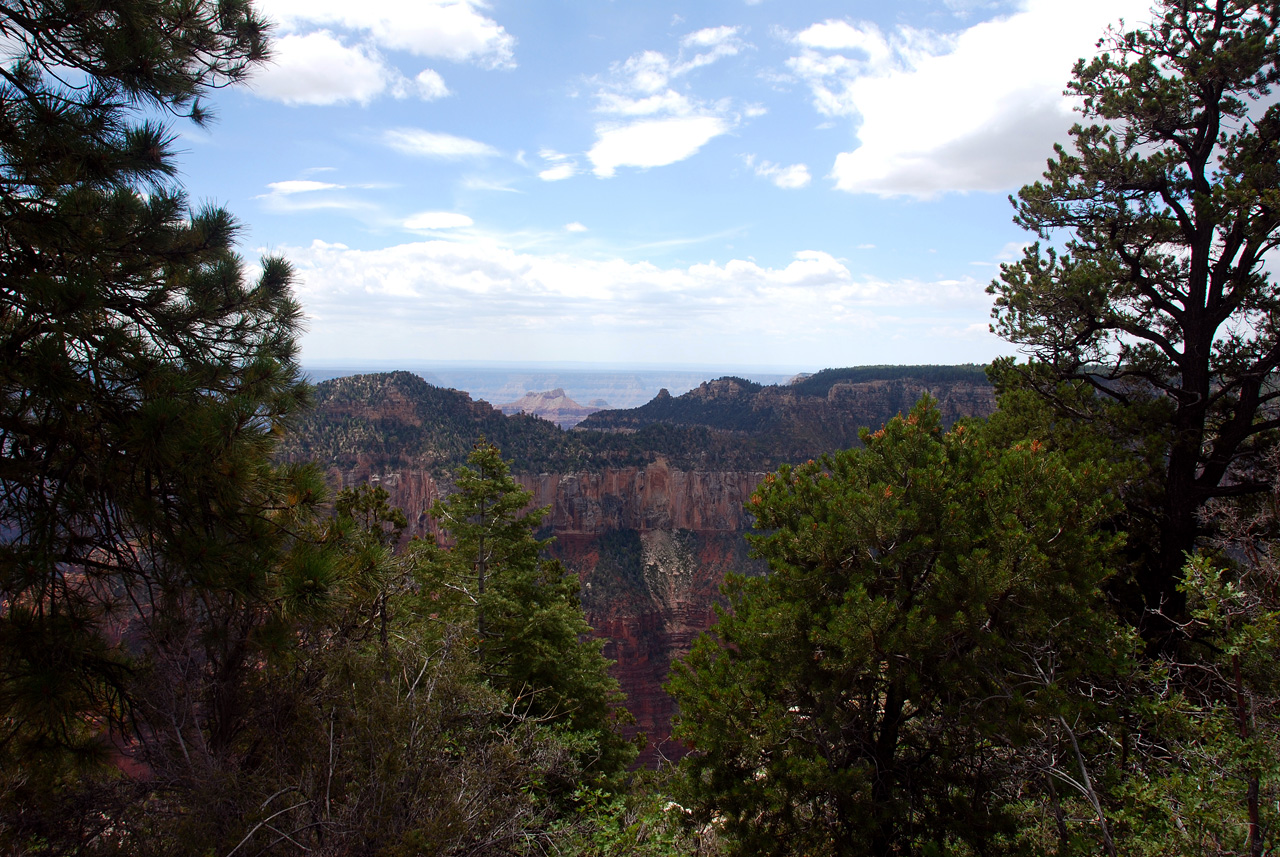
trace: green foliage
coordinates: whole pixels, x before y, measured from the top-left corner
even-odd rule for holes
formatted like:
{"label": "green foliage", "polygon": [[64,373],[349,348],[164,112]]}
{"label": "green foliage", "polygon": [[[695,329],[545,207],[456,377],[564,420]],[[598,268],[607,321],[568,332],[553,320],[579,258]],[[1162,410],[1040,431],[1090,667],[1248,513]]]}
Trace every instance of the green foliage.
{"label": "green foliage", "polygon": [[[1201,530],[1197,512],[1209,498],[1265,489],[1267,479],[1257,466],[1275,434],[1275,372],[1280,363],[1280,298],[1263,262],[1280,229],[1280,107],[1266,98],[1280,78],[1280,7],[1270,2],[1169,2],[1158,4],[1151,26],[1107,35],[1097,58],[1077,63],[1068,91],[1080,97],[1084,122],[1072,128],[1073,152],[1059,145],[1043,179],[1018,192],[1016,222],[1046,241],[1064,233],[1062,249],[1032,245],[1021,261],[1005,266],[987,291],[996,296],[992,329],[1032,356],[1023,382],[1052,400],[1058,380],[1072,379],[1091,386],[1099,397],[1158,416],[1165,441],[1162,495],[1150,512],[1159,521],[1159,548],[1137,577],[1147,610],[1185,619],[1176,583]],[[1159,622],[1148,635],[1169,636],[1175,629]],[[1143,426],[1135,437],[1136,444],[1153,429]]]}
{"label": "green foliage", "polygon": [[626,793],[611,793],[599,789],[581,788],[575,794],[576,813],[558,824],[557,853],[571,857],[686,857],[690,855],[709,857],[720,853],[718,836],[712,827],[693,828],[689,823],[689,811],[669,797],[671,777],[663,772],[637,775]]}
{"label": "green foliage", "polygon": [[909,415],[863,436],[867,448],[842,452],[769,476],[750,505],[764,534],[754,537],[755,550],[771,565],[768,578],[731,579],[726,585],[731,607],[672,674],[670,688],[681,709],[676,733],[696,749],[686,761],[691,804],[700,822],[716,820],[739,853],[800,854],[991,853],[1012,831],[1013,813],[1007,806],[1015,749],[1034,739],[1035,725],[1088,707],[1069,690],[1086,675],[1111,671],[1123,645],[1098,603],[1116,537],[1096,528],[1110,513],[1108,470],[1097,462],[1075,466],[1037,442],[997,446],[975,425],[942,432],[936,406],[927,398]]}
{"label": "green foliage", "polygon": [[547,510],[527,508],[533,496],[515,482],[497,447],[481,440],[456,476],[456,493],[434,504],[430,513],[453,543],[447,550],[423,543],[417,550],[424,590],[439,603],[438,614],[471,625],[476,635],[476,658],[492,686],[510,695],[517,711],[559,726],[586,740],[583,764],[591,777],[616,777],[635,757],[635,747],[619,735],[620,691],[601,652],[603,641],[592,638],[578,599],[579,583],[557,562],[540,556],[547,542],[534,536]]}
{"label": "green foliage", "polygon": [[799,395],[826,396],[835,383],[864,383],[878,381],[914,380],[929,384],[947,384],[962,383],[984,386],[988,383],[983,367],[976,364],[959,365],[920,365],[916,366],[888,365],[824,369],[789,386]]}
{"label": "green foliage", "polygon": [[[308,398],[294,359],[301,310],[290,295],[288,264],[268,258],[252,282],[233,250],[237,225],[221,208],[190,209],[172,177],[177,173],[169,131],[147,115],[157,110],[204,121],[201,99],[209,90],[241,79],[249,64],[264,59],[263,23],[244,2],[134,0],[112,4],[17,1],[0,8],[0,31],[13,53],[0,75],[0,527],[0,767],[19,766],[57,791],[57,776],[106,759],[115,745],[131,742],[145,718],[138,689],[162,659],[184,649],[214,673],[240,670],[256,658],[290,544],[289,521],[315,503],[317,484],[307,468],[271,466],[274,442]],[[205,698],[212,742],[231,740],[241,708],[215,681]]]}

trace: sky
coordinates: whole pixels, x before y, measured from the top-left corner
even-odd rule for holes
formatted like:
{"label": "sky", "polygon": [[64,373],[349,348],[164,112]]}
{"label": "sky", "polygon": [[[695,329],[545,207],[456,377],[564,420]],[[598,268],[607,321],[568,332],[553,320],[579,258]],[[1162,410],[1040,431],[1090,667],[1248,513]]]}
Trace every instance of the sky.
{"label": "sky", "polygon": [[1064,88],[1075,60],[1092,54],[1106,29],[1123,18],[1130,28],[1150,18],[1147,0],[904,0],[897,2],[778,0],[257,0],[257,8],[275,23],[272,63],[257,69],[248,85],[219,90],[209,102],[217,119],[203,128],[176,124],[182,180],[193,202],[225,205],[242,222],[241,248],[251,261],[267,254],[288,258],[308,321],[301,348],[303,364],[462,362],[754,367],[793,371],[866,364],[985,362],[1014,349],[989,333],[989,281],[1033,238],[1013,224],[1008,195],[1037,178],[1076,118]]}

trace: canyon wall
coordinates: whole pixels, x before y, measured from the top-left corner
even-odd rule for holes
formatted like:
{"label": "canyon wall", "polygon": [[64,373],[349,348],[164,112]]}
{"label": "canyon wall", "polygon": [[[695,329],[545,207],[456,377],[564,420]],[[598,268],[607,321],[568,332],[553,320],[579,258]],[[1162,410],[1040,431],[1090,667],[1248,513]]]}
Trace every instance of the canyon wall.
{"label": "canyon wall", "polygon": [[407,372],[337,379],[317,385],[317,407],[285,441],[282,458],[321,462],[334,488],[370,482],[382,485],[410,520],[409,535],[436,537],[427,508],[453,488],[449,477],[481,436],[498,445],[513,464],[514,477],[533,493],[532,505],[551,507],[542,535],[555,536],[550,552],[579,577],[586,618],[602,639],[637,725],[651,740],[642,762],[680,755],[668,739],[673,705],[662,688],[671,665],[714,620],[720,585],[728,572],[763,573],[764,564],[750,558],[745,534],[752,525],[744,506],[766,473],[784,461],[796,462],[857,444],[860,427],[877,428],[894,415],[909,410],[926,390],[937,400],[944,422],[992,413],[996,398],[976,367],[872,368],[868,370],[827,370],[787,385],[765,386],[738,378],[716,378],[677,398],[664,393],[639,409],[596,412],[571,432],[529,415],[506,415],[460,391],[438,388]]}
{"label": "canyon wall", "polygon": [[[752,524],[744,507],[765,473],[683,471],[660,460],[647,466],[565,474],[519,474],[514,478],[534,495],[532,506],[552,508],[546,524],[554,538],[550,554],[579,577],[585,614],[596,634],[606,640],[605,655],[616,663],[613,671],[627,697],[627,705],[636,720],[634,729],[646,733],[650,742],[641,762],[679,756],[680,750],[668,742],[673,703],[662,688],[673,660],[688,651],[695,637],[713,624],[720,586],[727,572],[763,573],[764,563],[749,558],[744,534]],[[348,471],[333,470],[328,474],[333,485],[381,484],[389,493],[392,504],[404,509],[410,520],[409,536],[435,537],[426,509],[452,486],[420,469],[379,472],[365,465]]]}

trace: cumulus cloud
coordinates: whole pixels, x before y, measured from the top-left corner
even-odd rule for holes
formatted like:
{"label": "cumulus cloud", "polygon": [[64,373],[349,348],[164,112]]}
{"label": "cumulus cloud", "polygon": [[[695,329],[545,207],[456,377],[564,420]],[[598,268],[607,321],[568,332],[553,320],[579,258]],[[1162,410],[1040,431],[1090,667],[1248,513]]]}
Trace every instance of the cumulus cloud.
{"label": "cumulus cloud", "polygon": [[541,180],[551,182],[564,180],[572,177],[577,174],[578,170],[575,164],[570,162],[556,164],[539,171],[538,176]]}
{"label": "cumulus cloud", "polygon": [[[984,327],[989,307],[984,280],[962,278],[933,281],[885,280],[856,273],[847,262],[818,250],[801,251],[778,266],[741,259],[664,267],[651,262],[522,251],[482,234],[452,240],[423,240],[365,251],[316,240],[310,246],[277,248],[296,266],[298,295],[311,315],[308,340],[335,354],[349,354],[362,342],[376,342],[383,360],[398,349],[422,357],[426,346],[455,357],[495,359],[494,342],[503,360],[563,341],[574,349],[551,357],[570,360],[588,342],[598,351],[632,360],[657,353],[722,363],[728,360],[758,363],[763,348],[781,363],[806,350],[818,361],[986,359],[994,343],[981,331],[968,351],[920,352],[924,329]],[[851,329],[874,333],[850,341]]]}
{"label": "cumulus cloud", "polygon": [[424,157],[449,160],[495,156],[499,153],[494,147],[478,141],[445,133],[432,132],[411,128],[401,128],[384,131],[383,140],[388,146],[405,154]]}
{"label": "cumulus cloud", "polygon": [[602,126],[597,129],[597,142],[587,153],[597,176],[612,177],[619,166],[630,166],[643,168],[665,166],[689,158],[713,138],[728,132],[731,128],[724,119],[716,116],[695,116],[650,120],[619,126]]}
{"label": "cumulus cloud", "polygon": [[504,28],[481,11],[486,5],[476,0],[331,0],[259,0],[257,8],[289,31],[317,26],[338,27],[369,37],[381,48],[407,51],[420,56],[438,57],[454,61],[470,61],[493,67],[512,66],[515,40]]}
{"label": "cumulus cloud", "polygon": [[433,70],[424,70],[411,81],[386,63],[375,47],[365,44],[349,45],[326,29],[302,35],[291,33],[274,41],[272,60],[254,72],[251,84],[259,96],[293,105],[330,105],[345,102],[366,103],[384,94],[399,98],[414,96],[431,101],[449,94],[443,78]]}
{"label": "cumulus cloud", "polygon": [[252,79],[253,88],[260,96],[294,105],[327,105],[350,101],[365,103],[386,91],[397,73],[385,64],[376,52],[365,46],[347,46],[327,30],[303,35],[286,35],[274,41],[272,61],[257,72]]}
{"label": "cumulus cloud", "polygon": [[784,166],[767,161],[755,162],[754,156],[747,156],[745,159],[748,166],[753,169],[756,175],[770,180],[778,187],[784,189],[797,189],[807,187],[812,180],[807,165],[802,163],[788,166]]}
{"label": "cumulus cloud", "polygon": [[[421,241],[375,250],[357,250],[321,241],[282,250],[298,268],[300,296],[321,306],[339,304],[379,312],[388,300],[407,312],[416,308],[439,316],[441,322],[478,313],[482,316],[513,319],[532,313],[551,319],[588,319],[596,312],[605,311],[670,323],[676,308],[682,317],[720,313],[725,306],[789,307],[837,302],[845,305],[892,307],[918,305],[986,307],[985,283],[970,279],[893,282],[855,275],[843,261],[823,251],[800,251],[783,267],[769,267],[741,259],[668,268],[649,263],[520,252],[491,239]],[[449,212],[431,212],[420,216],[453,215]]]}
{"label": "cumulus cloud", "polygon": [[423,100],[434,100],[448,96],[450,93],[441,75],[432,69],[424,69],[413,79],[417,93]]}
{"label": "cumulus cloud", "polygon": [[575,233],[579,233],[588,231],[588,227],[581,223],[575,221],[565,225],[564,230]]}
{"label": "cumulus cloud", "polygon": [[416,214],[404,221],[404,227],[411,230],[430,230],[451,229],[471,226],[475,224],[472,218],[464,214],[444,211],[429,211]]}
{"label": "cumulus cloud", "polygon": [[825,116],[858,116],[858,148],[838,155],[831,174],[840,190],[886,196],[907,195],[925,198],[949,191],[1005,191],[1035,178],[1043,169],[1054,141],[1063,139],[1072,121],[1071,102],[1061,94],[1076,58],[1092,53],[1099,32],[1122,17],[1133,25],[1147,18],[1148,0],[1083,0],[1066,6],[1056,0],[1027,0],[1017,13],[983,22],[948,38],[902,27],[886,35],[870,23],[835,21],[819,23],[791,37],[800,52],[789,61],[790,70],[809,85],[815,108]]}

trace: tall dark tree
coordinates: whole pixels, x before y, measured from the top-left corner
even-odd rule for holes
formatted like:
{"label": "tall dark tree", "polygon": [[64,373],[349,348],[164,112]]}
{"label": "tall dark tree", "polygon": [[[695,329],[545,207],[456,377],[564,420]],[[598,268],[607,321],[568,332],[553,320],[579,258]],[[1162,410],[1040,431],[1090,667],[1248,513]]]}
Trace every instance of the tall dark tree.
{"label": "tall dark tree", "polygon": [[609,661],[602,654],[603,641],[592,637],[579,600],[579,581],[558,562],[541,556],[549,540],[535,536],[548,509],[529,508],[533,494],[515,482],[498,449],[482,439],[456,475],[456,492],[432,506],[431,515],[453,542],[447,551],[423,545],[424,582],[455,619],[470,620],[475,631],[477,661],[492,686],[510,694],[519,710],[560,724],[584,738],[584,767],[590,776],[610,776],[620,773],[635,758],[636,748],[620,736],[621,694],[617,681],[608,674]]}
{"label": "tall dark tree", "polygon": [[[1137,575],[1147,614],[1182,612],[1184,599],[1176,589],[1181,570],[1201,531],[1197,513],[1208,499],[1257,491],[1266,485],[1259,459],[1280,427],[1275,370],[1280,366],[1280,295],[1264,263],[1280,238],[1280,107],[1269,95],[1280,77],[1280,3],[1251,0],[1164,0],[1148,27],[1109,33],[1098,58],[1078,62],[1067,91],[1080,98],[1084,122],[1073,127],[1071,150],[1058,146],[1042,181],[1024,187],[1018,194],[1016,222],[1045,240],[1066,236],[1063,252],[1032,246],[1019,263],[1007,265],[988,291],[996,295],[993,330],[1022,347],[1034,362],[1017,370],[1028,384],[1052,398],[1064,379],[1094,388],[1093,400],[1076,397],[1077,415],[1108,422],[1108,404],[1147,410],[1149,425],[1133,427],[1136,432],[1164,432],[1163,485],[1151,515],[1158,533],[1156,554]],[[1014,381],[1005,363],[1004,382]]]}
{"label": "tall dark tree", "polygon": [[105,753],[104,735],[126,729],[124,744],[136,736],[132,693],[149,647],[181,644],[199,656],[208,685],[205,733],[214,744],[230,742],[241,712],[229,678],[253,660],[253,631],[265,621],[250,606],[268,601],[289,540],[282,527],[294,507],[314,501],[316,484],[268,462],[276,437],[307,397],[294,358],[301,311],[290,295],[288,264],[269,258],[251,280],[233,249],[237,225],[221,208],[190,209],[178,183],[171,134],[156,113],[202,122],[208,117],[201,100],[212,89],[235,81],[265,55],[264,26],[245,0],[14,0],[0,4],[0,35],[17,56],[0,69],[0,767],[26,761],[46,774],[69,752],[82,759]]}

